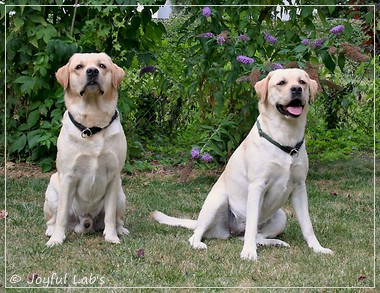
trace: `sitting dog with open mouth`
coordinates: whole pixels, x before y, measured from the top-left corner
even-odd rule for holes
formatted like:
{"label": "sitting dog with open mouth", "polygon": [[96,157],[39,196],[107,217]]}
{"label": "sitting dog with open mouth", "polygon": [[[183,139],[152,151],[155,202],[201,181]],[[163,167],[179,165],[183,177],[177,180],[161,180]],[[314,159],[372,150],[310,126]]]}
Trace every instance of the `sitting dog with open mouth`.
{"label": "sitting dog with open mouth", "polygon": [[59,69],[56,74],[57,81],[64,87],[64,98],[67,109],[63,117],[62,126],[57,143],[58,152],[56,162],[57,172],[52,175],[46,193],[44,208],[45,218],[47,222],[46,236],[50,236],[49,241],[45,244],[49,247],[63,243],[66,237],[66,229],[71,229],[79,233],[86,233],[102,229],[106,241],[114,243],[120,243],[118,235],[128,235],[128,230],[123,227],[126,207],[125,200],[125,195],[122,189],[120,174],[126,158],[127,145],[116,107],[118,98],[118,87],[123,79],[125,74],[124,70],[112,62],[110,57],[104,53],[73,54],[67,64]]}
{"label": "sitting dog with open mouth", "polygon": [[152,213],[152,217],[160,223],[175,226],[181,226],[195,231],[188,241],[195,249],[206,249],[207,245],[201,240],[205,238],[215,238],[226,239],[232,235],[244,235],[244,244],[240,255],[241,259],[257,260],[257,245],[269,245],[290,246],[285,242],[274,238],[283,232],[287,221],[285,212],[281,208],[289,197],[290,198],[304,237],[309,247],[319,253],[332,254],[331,250],[321,246],[315,235],[309,215],[306,185],[308,162],[304,139],[304,134],[310,93],[313,98],[317,90],[317,82],[309,78],[305,71],[298,69],[280,69],[269,73],[267,77],[256,83],[255,88],[259,98],[259,108],[260,114],[250,133],[229,159],[225,169],[206,198],[197,220],[175,218],[157,211]]}

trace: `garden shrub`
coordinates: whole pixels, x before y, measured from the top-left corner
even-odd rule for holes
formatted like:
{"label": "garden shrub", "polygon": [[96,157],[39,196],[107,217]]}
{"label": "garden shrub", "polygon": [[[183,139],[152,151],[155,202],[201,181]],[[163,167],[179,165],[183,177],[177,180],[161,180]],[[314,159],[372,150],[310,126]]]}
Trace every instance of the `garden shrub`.
{"label": "garden shrub", "polygon": [[[126,168],[131,171],[134,165],[141,169],[151,168],[151,162],[178,164],[187,162],[194,146],[207,153],[215,159],[213,164],[226,162],[231,154],[251,128],[258,114],[257,98],[252,85],[270,71],[285,67],[297,67],[305,69],[319,83],[320,93],[310,108],[307,141],[309,153],[320,158],[342,157],[354,153],[371,151],[374,125],[373,58],[361,48],[371,38],[367,29],[374,19],[373,6],[362,6],[360,10],[349,7],[339,7],[327,0],[317,2],[323,6],[279,6],[279,15],[276,10],[280,0],[262,1],[239,6],[213,6],[214,2],[194,1],[195,6],[175,7],[176,16],[168,21],[152,19],[152,14],[159,9],[156,5],[165,1],[139,1],[145,5],[141,13],[131,1],[115,0],[114,4],[122,5],[131,4],[135,6],[111,6],[105,0],[97,1],[95,6],[73,6],[74,1],[45,0],[38,5],[31,1],[23,1],[21,6],[1,6],[1,19],[6,21],[7,43],[7,65],[6,108],[6,128],[9,159],[38,161],[46,171],[53,166],[56,152],[56,142],[64,109],[63,92],[55,80],[54,72],[65,63],[74,52],[90,52],[105,51],[121,66],[126,69],[126,77],[120,88],[118,105],[129,146],[129,161]],[[290,20],[284,21],[279,18],[286,10]],[[301,0],[295,4],[309,4]]]}

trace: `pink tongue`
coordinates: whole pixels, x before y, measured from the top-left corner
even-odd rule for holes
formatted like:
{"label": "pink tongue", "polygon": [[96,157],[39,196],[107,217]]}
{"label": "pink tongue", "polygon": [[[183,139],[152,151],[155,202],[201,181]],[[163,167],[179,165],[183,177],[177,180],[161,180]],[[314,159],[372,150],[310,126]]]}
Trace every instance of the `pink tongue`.
{"label": "pink tongue", "polygon": [[294,115],[298,115],[297,116],[302,114],[303,109],[302,107],[290,106],[286,108],[288,109],[287,110],[290,114]]}

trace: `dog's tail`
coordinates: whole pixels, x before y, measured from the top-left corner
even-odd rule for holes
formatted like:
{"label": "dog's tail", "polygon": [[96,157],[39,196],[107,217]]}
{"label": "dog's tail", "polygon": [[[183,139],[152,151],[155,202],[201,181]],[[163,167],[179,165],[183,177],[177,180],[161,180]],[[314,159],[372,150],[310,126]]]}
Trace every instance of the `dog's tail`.
{"label": "dog's tail", "polygon": [[172,217],[158,211],[154,211],[151,215],[153,219],[157,221],[161,224],[164,224],[172,226],[178,226],[186,228],[191,230],[195,230],[197,226],[197,221],[195,220],[188,219],[184,219]]}

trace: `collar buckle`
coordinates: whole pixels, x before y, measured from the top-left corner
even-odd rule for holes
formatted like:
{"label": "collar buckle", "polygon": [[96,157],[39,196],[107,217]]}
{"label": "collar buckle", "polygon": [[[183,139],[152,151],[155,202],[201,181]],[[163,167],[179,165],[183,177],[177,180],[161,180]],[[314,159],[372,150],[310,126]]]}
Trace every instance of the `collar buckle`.
{"label": "collar buckle", "polygon": [[81,137],[84,138],[86,138],[93,135],[93,134],[90,128],[85,128],[81,133]]}
{"label": "collar buckle", "polygon": [[295,148],[293,148],[289,153],[289,155],[293,157],[294,158],[298,158],[299,154],[299,151]]}

